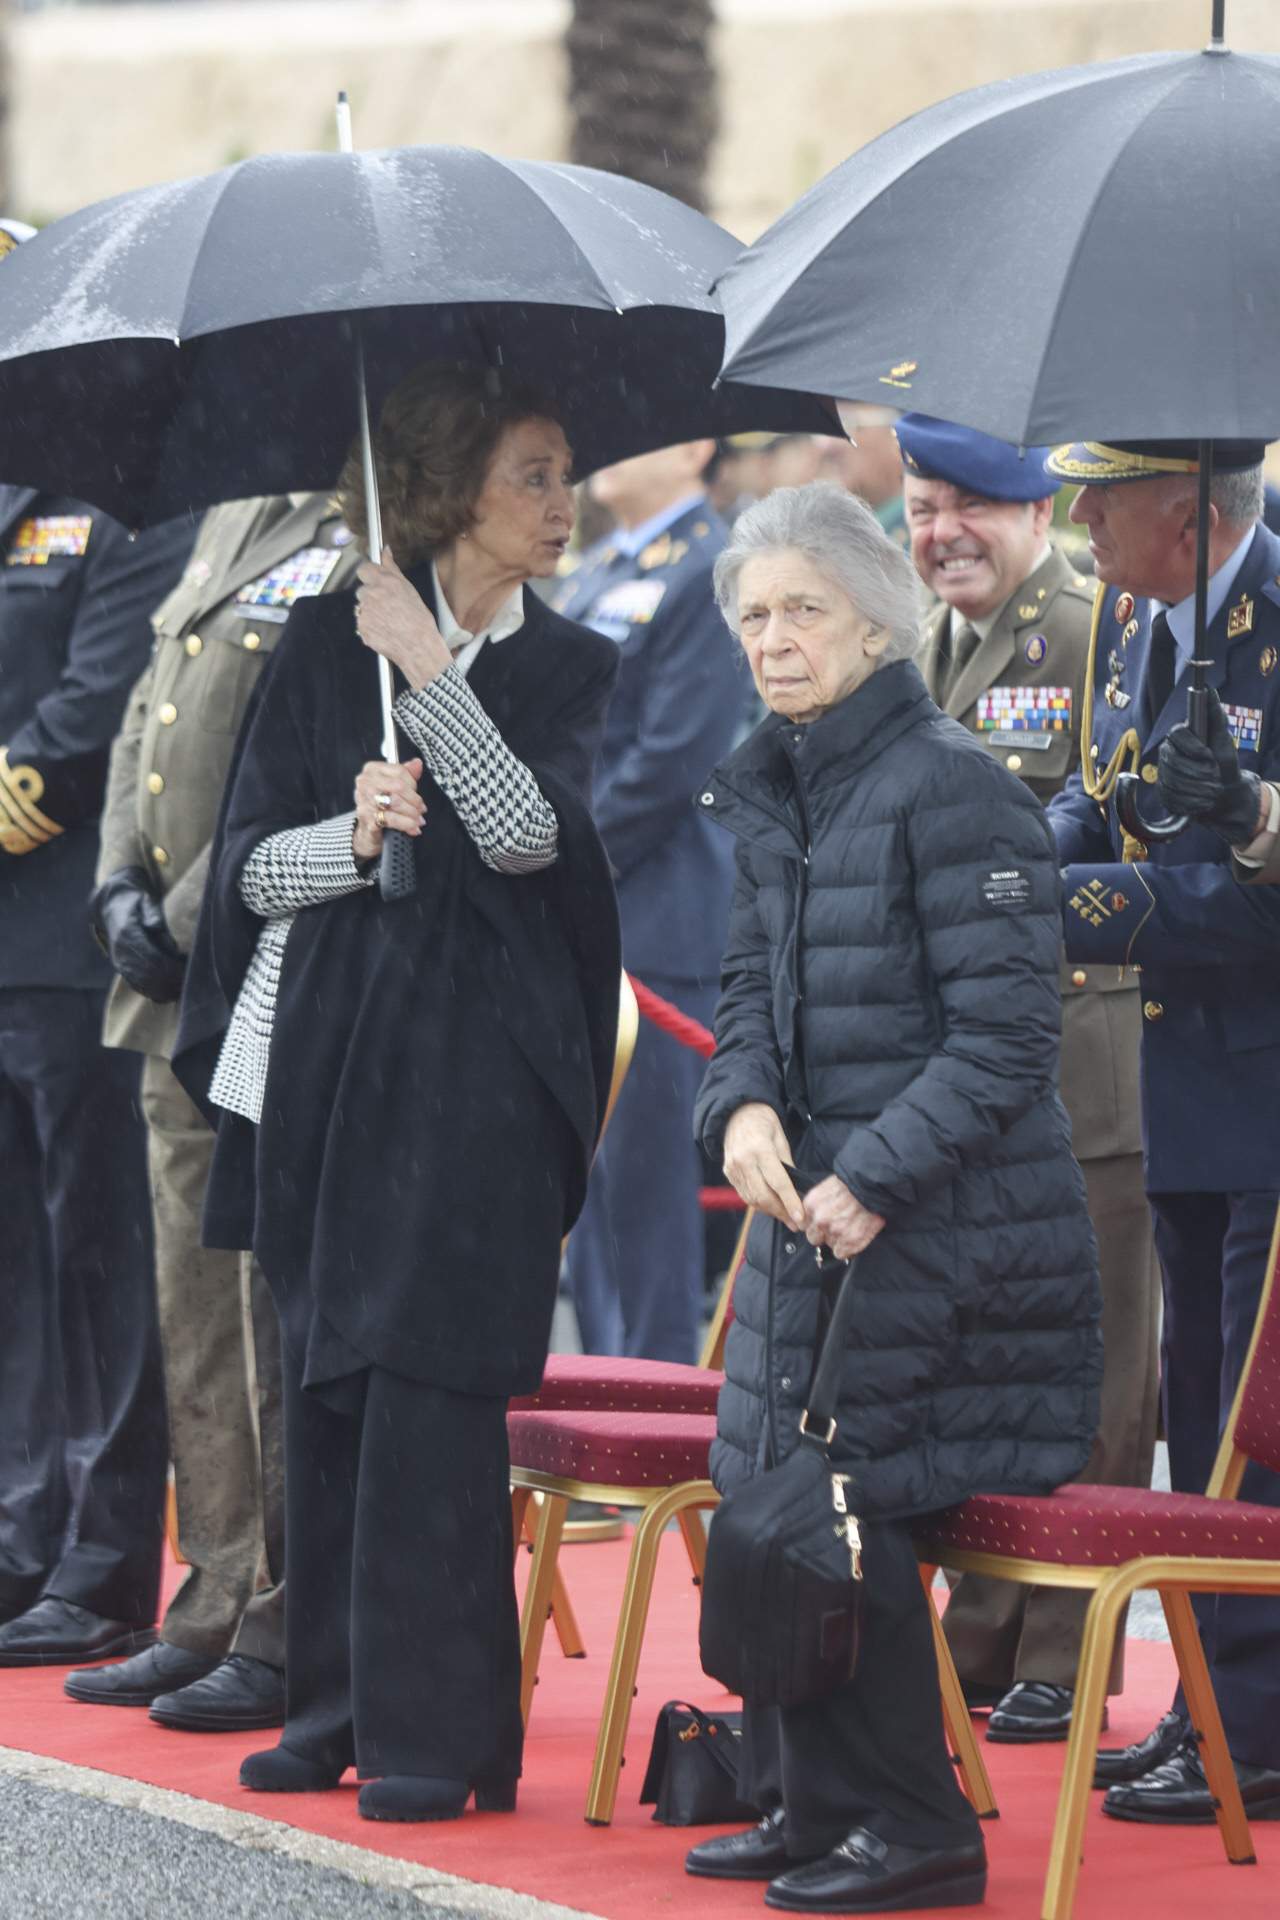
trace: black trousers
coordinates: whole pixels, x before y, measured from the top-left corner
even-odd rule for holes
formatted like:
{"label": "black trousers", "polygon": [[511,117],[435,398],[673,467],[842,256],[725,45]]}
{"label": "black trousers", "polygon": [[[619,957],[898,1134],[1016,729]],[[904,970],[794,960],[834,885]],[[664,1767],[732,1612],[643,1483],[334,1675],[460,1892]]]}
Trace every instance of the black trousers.
{"label": "black trousers", "polygon": [[[1279,1195],[1268,1193],[1161,1193],[1150,1195],[1164,1288],[1163,1365],[1162,1391],[1172,1487],[1177,1491],[1204,1492],[1244,1363],[1260,1299]],[[1280,1599],[1269,1596],[1196,1595],[1193,1603],[1230,1750],[1237,1761],[1280,1769]],[[1243,1476],[1241,1499],[1280,1507],[1280,1476],[1250,1465]]]}
{"label": "black trousers", "polygon": [[461,1780],[515,1778],[521,1768],[520,1655],[514,1584],[505,1399],[460,1394],[422,1384],[373,1366],[343,1383],[342,1410],[301,1385],[301,1359],[284,1343],[286,1638],[287,1717],[282,1744],[334,1768],[355,1764],[361,1776],[412,1775]]}
{"label": "black trousers", "polygon": [[785,1808],[788,1852],[801,1858],[828,1852],[856,1828],[866,1828],[888,1843],[937,1848],[973,1846],[981,1838],[977,1817],[961,1789],[945,1743],[932,1630],[909,1527],[901,1521],[863,1522],[864,1595],[859,1659],[853,1680],[836,1694],[799,1708],[761,1710],[744,1703],[744,1734],[740,1768],[745,1800],[764,1809]]}
{"label": "black trousers", "polygon": [[158,1338],[144,1130],[138,1099],[139,1057],[100,1046],[103,993],[65,988],[0,989],[0,1178],[3,1182],[3,1236],[0,1242],[0,1609],[18,1611],[48,1592],[130,1625],[151,1625],[158,1605],[168,1444]]}

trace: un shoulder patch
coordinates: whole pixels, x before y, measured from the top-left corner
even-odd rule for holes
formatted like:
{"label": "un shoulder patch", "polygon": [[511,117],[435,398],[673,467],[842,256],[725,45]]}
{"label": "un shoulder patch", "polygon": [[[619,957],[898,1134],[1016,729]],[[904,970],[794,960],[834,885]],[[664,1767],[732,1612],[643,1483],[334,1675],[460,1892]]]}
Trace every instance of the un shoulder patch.
{"label": "un shoulder patch", "polygon": [[1029,905],[1031,897],[1031,879],[1029,870],[1018,865],[989,870],[980,877],[979,888],[983,904],[991,911],[1010,912],[1021,911]]}

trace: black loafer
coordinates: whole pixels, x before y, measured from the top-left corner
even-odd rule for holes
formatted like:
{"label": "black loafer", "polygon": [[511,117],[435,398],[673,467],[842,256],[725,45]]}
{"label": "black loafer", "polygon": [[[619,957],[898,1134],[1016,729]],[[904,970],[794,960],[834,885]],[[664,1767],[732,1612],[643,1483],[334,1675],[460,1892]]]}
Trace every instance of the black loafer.
{"label": "black loafer", "polygon": [[1096,1754],[1093,1784],[1098,1789],[1141,1778],[1175,1754],[1188,1736],[1188,1726],[1184,1717],[1175,1710],[1164,1715],[1152,1732],[1143,1739],[1120,1749],[1103,1749]]}
{"label": "black loafer", "polygon": [[[1074,1688],[1042,1682],[1019,1682],[1013,1686],[993,1712],[988,1724],[987,1738],[995,1742],[1019,1743],[1043,1741],[1065,1741],[1069,1736],[1074,1704]],[[1104,1730],[1109,1721],[1105,1708],[1102,1723]]]}
{"label": "black loafer", "polygon": [[47,1594],[21,1615],[0,1628],[0,1667],[47,1665],[74,1665],[81,1661],[133,1654],[155,1642],[155,1628],[141,1628],[97,1615],[84,1607]]}
{"label": "black loafer", "polygon": [[[1107,1791],[1102,1804],[1104,1812],[1112,1817],[1151,1824],[1210,1824],[1216,1819],[1215,1804],[1204,1773],[1197,1744],[1189,1737],[1174,1755],[1137,1780],[1114,1785]],[[1248,1820],[1280,1819],[1280,1772],[1236,1762],[1235,1771]]]}
{"label": "black loafer", "polygon": [[795,1866],[770,1883],[764,1901],[769,1908],[818,1913],[864,1913],[979,1904],[986,1898],[987,1859],[981,1840],[963,1849],[930,1849],[888,1843],[866,1829],[856,1829],[841,1845],[818,1861]]}
{"label": "black loafer", "polygon": [[770,1880],[790,1863],[785,1841],[785,1816],[780,1808],[765,1815],[756,1826],[746,1831],[707,1840],[693,1847],[686,1856],[685,1869],[689,1874],[706,1877],[749,1880]]}
{"label": "black loafer", "polygon": [[185,1649],[160,1641],[119,1664],[72,1673],[64,1683],[64,1690],[71,1699],[83,1703],[139,1708],[148,1707],[156,1697],[209,1673],[217,1663],[214,1657],[195,1654]]}
{"label": "black loafer", "polygon": [[282,1670],[251,1656],[232,1654],[187,1684],[177,1681],[151,1701],[151,1720],[174,1729],[208,1732],[238,1732],[284,1726],[286,1714],[285,1679]]}

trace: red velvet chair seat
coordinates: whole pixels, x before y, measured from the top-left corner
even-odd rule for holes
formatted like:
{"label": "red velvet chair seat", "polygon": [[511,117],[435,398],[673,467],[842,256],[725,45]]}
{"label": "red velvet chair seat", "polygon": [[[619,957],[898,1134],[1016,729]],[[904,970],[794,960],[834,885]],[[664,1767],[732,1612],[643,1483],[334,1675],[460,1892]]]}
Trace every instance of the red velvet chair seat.
{"label": "red velvet chair seat", "polygon": [[716,1425],[714,1416],[646,1412],[622,1414],[594,1411],[515,1411],[508,1415],[508,1431],[512,1466],[590,1484],[665,1487],[708,1477],[708,1456]]}
{"label": "red velvet chair seat", "polygon": [[1068,1485],[1046,1499],[982,1494],[919,1526],[920,1536],[931,1551],[945,1547],[1010,1556],[1025,1560],[1092,1566],[1121,1564],[1137,1557],[1197,1555],[1235,1559],[1280,1560],[1280,1508],[1204,1496],[1108,1486]]}
{"label": "red velvet chair seat", "polygon": [[723,1375],[719,1371],[678,1363],[607,1356],[554,1354],[548,1357],[541,1388],[537,1393],[512,1400],[512,1409],[547,1411],[571,1409],[621,1413],[658,1411],[675,1414],[714,1414]]}

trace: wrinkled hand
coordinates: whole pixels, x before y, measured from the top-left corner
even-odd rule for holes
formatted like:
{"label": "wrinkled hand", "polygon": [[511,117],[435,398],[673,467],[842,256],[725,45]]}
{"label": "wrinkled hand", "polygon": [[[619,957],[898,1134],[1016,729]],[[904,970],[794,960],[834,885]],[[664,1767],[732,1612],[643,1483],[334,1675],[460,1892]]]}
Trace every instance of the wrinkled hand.
{"label": "wrinkled hand", "polygon": [[724,1173],[745,1203],[802,1232],[805,1222],[803,1206],[787,1170],[793,1164],[790,1148],[778,1114],[766,1103],[752,1102],[737,1108],[726,1127],[724,1146]]}
{"label": "wrinkled hand", "polygon": [[397,565],[389,547],[383,547],[381,565],[367,559],[357,572],[356,625],[362,643],[397,666],[412,689],[419,691],[448,667],[452,658],[430,610]]}
{"label": "wrinkled hand", "polygon": [[1232,845],[1247,845],[1266,824],[1258,775],[1241,770],[1235,743],[1217,694],[1208,689],[1208,741],[1200,741],[1186,722],[1174,727],[1161,745],[1158,758],[1158,793],[1166,808],[1177,816],[1187,815],[1210,826]]}
{"label": "wrinkled hand", "polygon": [[161,902],[153,891],[149,873],[139,865],[116,870],[90,898],[90,918],[94,934],[118,974],[140,995],[158,1004],[170,1003],[180,998],[187,962],[168,930]]}
{"label": "wrinkled hand", "polygon": [[806,1237],[813,1245],[827,1247],[837,1259],[848,1260],[864,1251],[884,1228],[885,1219],[864,1207],[837,1175],[831,1175],[809,1191],[804,1203]]}
{"label": "wrinkled hand", "polygon": [[[422,834],[427,808],[416,788],[423,772],[423,761],[418,757],[402,763],[367,762],[357,777],[354,792],[357,819],[353,834],[353,852],[357,860],[373,860],[380,856],[385,828],[396,828],[415,838]],[[389,797],[385,808],[381,803],[383,797]]]}

